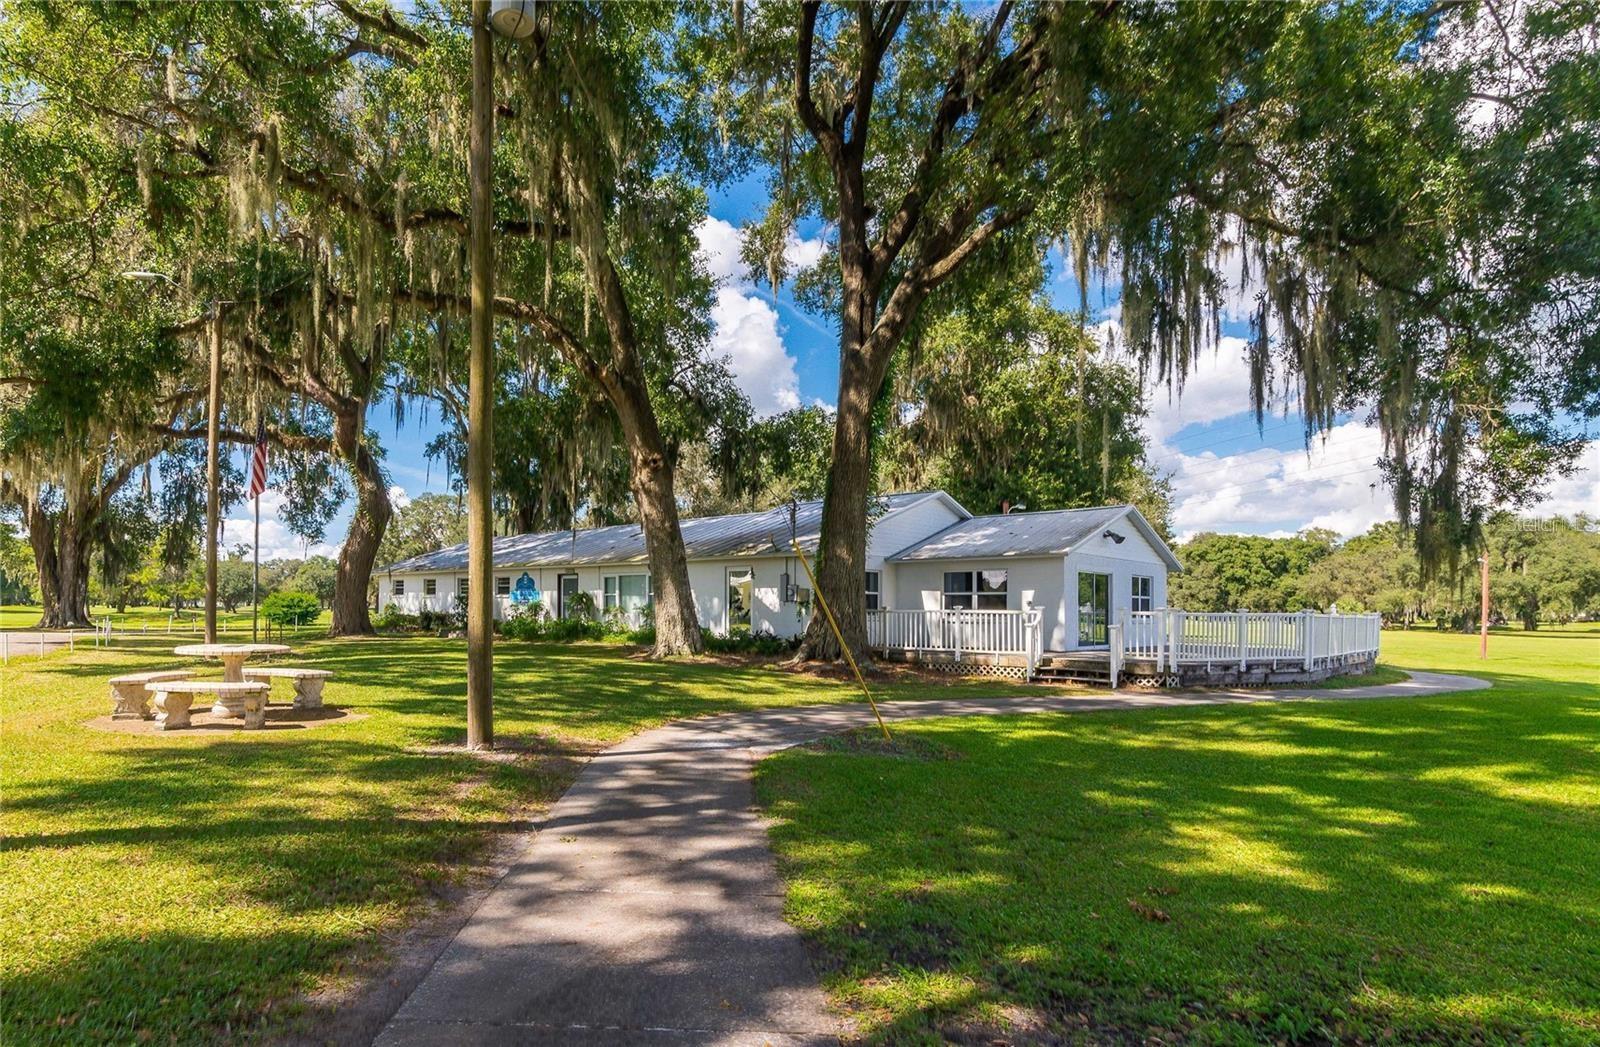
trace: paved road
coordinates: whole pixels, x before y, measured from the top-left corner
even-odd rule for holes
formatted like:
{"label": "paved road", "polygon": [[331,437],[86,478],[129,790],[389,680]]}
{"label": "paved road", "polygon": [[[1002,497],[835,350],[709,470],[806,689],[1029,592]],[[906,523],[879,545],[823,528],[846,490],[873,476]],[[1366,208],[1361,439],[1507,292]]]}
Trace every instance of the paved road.
{"label": "paved road", "polygon": [[[836,1043],[842,1029],[827,1005],[796,931],[782,920],[782,891],[752,793],[752,764],[767,753],[870,722],[864,705],[831,705],[733,714],[679,722],[642,733],[596,757],[555,806],[525,850],[441,954],[375,1042],[380,1045],[633,1044],[801,1045]],[[1417,672],[1407,683],[1334,691],[1141,693],[884,703],[884,715],[893,719],[1050,711],[1074,712],[1276,700],[1385,697],[1430,694],[1489,686],[1474,678]]]}

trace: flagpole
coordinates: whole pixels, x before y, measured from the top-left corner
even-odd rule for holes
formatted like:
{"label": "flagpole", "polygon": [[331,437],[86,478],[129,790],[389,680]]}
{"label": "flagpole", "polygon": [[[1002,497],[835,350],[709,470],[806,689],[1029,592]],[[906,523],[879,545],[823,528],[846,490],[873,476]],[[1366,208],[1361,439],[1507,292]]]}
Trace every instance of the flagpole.
{"label": "flagpole", "polygon": [[259,548],[260,518],[260,493],[254,497],[254,525],[252,595],[252,642],[258,642]]}

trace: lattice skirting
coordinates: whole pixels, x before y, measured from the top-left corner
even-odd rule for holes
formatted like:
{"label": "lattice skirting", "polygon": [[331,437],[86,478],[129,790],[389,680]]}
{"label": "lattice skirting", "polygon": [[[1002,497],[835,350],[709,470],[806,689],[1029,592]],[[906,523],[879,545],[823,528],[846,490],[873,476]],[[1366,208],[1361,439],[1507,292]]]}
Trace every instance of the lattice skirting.
{"label": "lattice skirting", "polygon": [[966,656],[959,662],[947,655],[941,655],[937,652],[912,652],[878,649],[878,655],[885,660],[911,663],[936,671],[960,675],[1026,680],[1027,668],[1020,655],[1012,656],[975,654]]}
{"label": "lattice skirting", "polygon": [[1020,665],[1006,665],[984,664],[971,662],[937,661],[921,660],[919,664],[937,671],[960,675],[1020,679],[1025,679],[1027,674],[1026,666]]}

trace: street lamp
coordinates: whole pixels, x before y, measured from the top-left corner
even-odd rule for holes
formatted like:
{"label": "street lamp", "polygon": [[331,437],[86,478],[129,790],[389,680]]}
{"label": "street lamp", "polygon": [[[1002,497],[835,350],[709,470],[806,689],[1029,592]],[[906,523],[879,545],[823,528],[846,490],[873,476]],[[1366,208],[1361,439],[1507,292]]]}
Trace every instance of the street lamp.
{"label": "street lamp", "polygon": [[492,413],[495,384],[493,353],[493,245],[492,241],[493,65],[491,29],[513,40],[527,37],[534,29],[534,0],[473,0],[469,199],[470,314],[467,455],[468,546],[467,671],[467,747],[473,749],[493,748],[493,656],[492,517],[491,513]]}
{"label": "street lamp", "polygon": [[512,39],[522,39],[532,34],[535,26],[534,12],[535,0],[491,0],[490,26],[500,35]]}
{"label": "street lamp", "polygon": [[[206,595],[204,621],[205,643],[216,643],[218,572],[217,550],[220,506],[218,449],[220,420],[221,342],[221,301],[212,301],[211,306],[207,417],[207,538],[205,548]],[[126,279],[150,282],[163,281],[182,292],[182,286],[166,274],[148,270],[128,270],[120,274]]]}

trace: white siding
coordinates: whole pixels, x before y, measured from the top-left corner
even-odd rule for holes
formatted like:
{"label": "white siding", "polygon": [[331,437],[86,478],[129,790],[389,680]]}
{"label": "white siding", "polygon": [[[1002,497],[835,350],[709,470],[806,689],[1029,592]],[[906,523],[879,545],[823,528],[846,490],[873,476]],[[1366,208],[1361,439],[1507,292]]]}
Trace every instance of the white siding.
{"label": "white siding", "polygon": [[1152,578],[1152,608],[1167,607],[1167,564],[1156,549],[1147,542],[1136,528],[1124,522],[1112,525],[1109,529],[1127,537],[1123,543],[1117,544],[1101,535],[1087,542],[1064,559],[1063,585],[1065,613],[1060,645],[1053,639],[1046,644],[1049,649],[1069,650],[1077,647],[1078,626],[1077,586],[1079,573],[1097,573],[1109,575],[1111,584],[1110,619],[1112,623],[1124,622],[1131,608],[1132,580],[1136,575]]}
{"label": "white siding", "polygon": [[866,557],[867,569],[876,570],[882,568],[884,558],[901,551],[962,519],[943,498],[933,495],[926,499],[877,521],[871,526]]}
{"label": "white siding", "polygon": [[1062,613],[1061,558],[998,558],[904,562],[896,564],[891,606],[898,609],[938,610],[942,605],[944,572],[950,571],[1007,570],[1007,610],[1022,610],[1034,607],[1044,611],[1045,632],[1048,638],[1052,619],[1059,621]]}
{"label": "white siding", "polygon": [[[804,570],[794,557],[760,557],[690,561],[690,582],[700,626],[721,634],[727,630],[727,569],[734,567],[753,568],[752,629],[790,637],[803,631],[806,624],[796,604],[782,602],[782,576],[787,572],[792,585],[809,586]],[[901,601],[894,574],[910,565],[886,565],[883,558],[910,546],[963,518],[944,497],[933,495],[873,523],[869,536],[866,569],[880,571],[883,606],[921,606]],[[388,572],[377,576],[380,610],[393,602],[413,615],[425,607],[442,612],[453,608],[456,581],[464,572]],[[642,563],[568,568],[499,567],[494,575],[510,577],[513,586],[524,570],[535,580],[546,608],[555,611],[558,575],[577,572],[580,588],[592,594],[597,608],[603,608],[603,579],[604,575],[648,573],[648,566]],[[1032,581],[1024,596],[1012,592],[1013,599],[1034,599],[1037,590],[1059,604],[1059,570],[1048,583]],[[932,571],[935,607],[942,584],[943,564],[925,564]],[[437,578],[437,596],[422,598],[423,578]],[[391,597],[391,581],[404,578],[407,592],[398,599]],[[511,610],[508,597],[496,599],[496,616],[503,617]],[[1015,572],[1021,565],[1009,563],[1002,565]]]}

